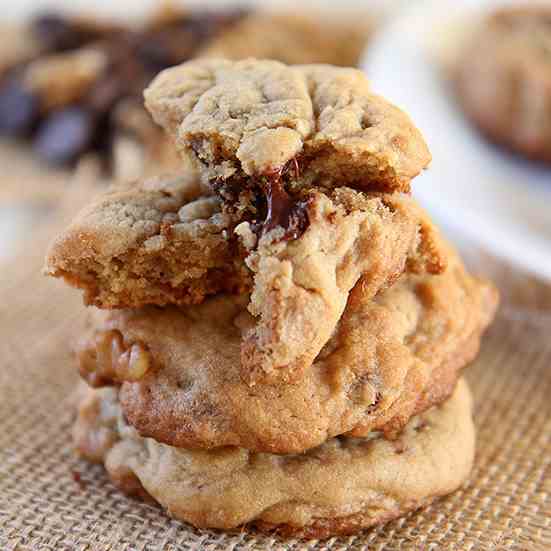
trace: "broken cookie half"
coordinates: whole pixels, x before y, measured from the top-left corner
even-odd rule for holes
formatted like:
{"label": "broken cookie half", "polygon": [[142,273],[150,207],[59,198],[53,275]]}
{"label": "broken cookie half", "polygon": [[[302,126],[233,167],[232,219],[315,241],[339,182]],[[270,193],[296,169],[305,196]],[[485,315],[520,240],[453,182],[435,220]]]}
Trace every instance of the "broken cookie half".
{"label": "broken cookie half", "polygon": [[46,274],[64,278],[70,284],[85,291],[85,304],[106,308],[138,307],[147,304],[164,305],[199,303],[207,295],[222,291],[237,292],[245,290],[248,285],[248,270],[233,256],[228,235],[231,224],[228,216],[221,213],[219,200],[204,190],[194,173],[116,186],[102,194],[78,214],[66,230],[53,242],[46,259]]}
{"label": "broken cookie half", "polygon": [[288,66],[275,61],[250,59],[239,61],[216,59],[199,59],[162,71],[145,92],[146,105],[153,117],[175,140],[180,149],[196,158],[205,177],[222,195],[239,197],[242,193],[267,194],[275,184],[294,197],[313,188],[331,188],[347,186],[367,191],[409,191],[410,181],[427,166],[431,158],[422,136],[406,114],[371,91],[365,76],[360,70],[322,65],[306,65]]}

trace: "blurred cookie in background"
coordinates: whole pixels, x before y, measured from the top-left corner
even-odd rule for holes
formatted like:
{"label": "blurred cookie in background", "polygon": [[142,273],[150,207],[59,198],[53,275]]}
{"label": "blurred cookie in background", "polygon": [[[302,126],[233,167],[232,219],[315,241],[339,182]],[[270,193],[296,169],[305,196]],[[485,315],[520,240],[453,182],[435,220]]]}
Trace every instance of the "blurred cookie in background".
{"label": "blurred cookie in background", "polygon": [[114,131],[112,149],[112,168],[113,176],[116,180],[127,181],[133,181],[144,177],[193,170],[191,158],[186,164],[186,158],[177,152],[172,140],[165,133],[152,119],[143,106],[143,102],[135,98],[127,98],[119,103],[112,113]]}
{"label": "blurred cookie in background", "polygon": [[251,57],[276,60],[289,64],[304,64],[321,63],[342,66],[357,66],[369,36],[374,28],[374,19],[362,14],[358,19],[346,18],[329,19],[309,17],[303,14],[286,14],[252,13],[221,34],[199,52],[201,56],[220,57],[235,60]]}
{"label": "blurred cookie in background", "polygon": [[465,113],[487,138],[527,157],[551,163],[551,4],[523,5],[501,8],[488,15],[466,42],[459,55],[453,73],[454,86]]}

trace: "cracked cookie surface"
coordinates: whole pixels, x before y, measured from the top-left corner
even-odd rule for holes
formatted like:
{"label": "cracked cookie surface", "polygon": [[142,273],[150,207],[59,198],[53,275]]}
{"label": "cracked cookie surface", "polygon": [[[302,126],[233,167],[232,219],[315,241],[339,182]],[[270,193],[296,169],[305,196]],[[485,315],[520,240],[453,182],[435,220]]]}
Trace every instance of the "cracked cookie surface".
{"label": "cracked cookie surface", "polygon": [[460,371],[477,354],[481,335],[493,316],[497,300],[496,291],[491,285],[468,275],[457,257],[450,252],[448,269],[441,275],[405,275],[388,289],[372,297],[365,294],[360,281],[354,288],[335,331],[315,360],[295,383],[248,385],[242,378],[241,358],[243,343],[252,320],[247,308],[247,297],[218,296],[182,310],[176,308],[115,311],[95,311],[78,346],[81,371],[108,373],[119,363],[107,335],[123,343],[122,352],[137,344],[148,353],[150,367],[141,379],[123,381],[120,390],[121,405],[126,419],[143,435],[177,447],[212,448],[231,445],[273,453],[299,453],[321,444],[328,438],[345,433],[361,436],[372,430],[382,430],[389,434],[398,432],[412,415],[444,400],[452,391]]}
{"label": "cracked cookie surface", "polygon": [[175,448],[142,437],[123,421],[115,389],[88,390],[80,404],[79,415],[74,432],[76,446],[85,457],[104,463],[111,479],[129,494],[150,495],[174,517],[204,528],[232,529],[247,523],[256,523],[261,530],[277,530],[284,534],[315,538],[351,533],[393,519],[457,489],[467,477],[472,467],[475,434],[472,419],[472,400],[466,383],[460,380],[452,396],[445,402],[410,420],[395,441],[386,440],[380,433],[372,433],[366,438],[333,438],[305,454],[281,456],[256,453],[233,447],[212,451],[195,451]]}
{"label": "cracked cookie surface", "polygon": [[240,189],[259,185],[258,177],[273,177],[291,162],[297,162],[297,175],[290,184],[295,188],[348,186],[371,191],[409,191],[409,182],[430,162],[430,155],[422,136],[405,113],[370,91],[366,77],[359,70],[322,65],[288,66],[275,61],[249,59],[235,62],[221,59],[198,59],[161,72],[145,92],[146,105],[156,121],[174,137],[178,146],[194,155],[208,180]]}

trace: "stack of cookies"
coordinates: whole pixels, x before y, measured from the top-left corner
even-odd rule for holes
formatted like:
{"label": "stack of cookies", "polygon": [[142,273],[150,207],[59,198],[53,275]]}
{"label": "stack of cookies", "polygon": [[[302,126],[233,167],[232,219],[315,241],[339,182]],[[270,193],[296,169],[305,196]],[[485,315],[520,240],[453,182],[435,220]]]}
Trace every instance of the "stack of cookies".
{"label": "stack of cookies", "polygon": [[457,255],[410,196],[410,182],[431,160],[422,136],[403,112],[372,93],[362,72],[329,66],[287,66],[275,61],[200,59],[166,70],[158,76],[145,93],[147,109],[197,169],[177,176],[117,186],[88,206],[53,244],[47,259],[48,273],[84,290],[90,313],[77,347],[80,374],[85,380],[74,434],[77,448],[85,458],[104,463],[111,479],[126,492],[153,498],[175,517],[201,527],[228,529],[251,523],[264,530],[314,537],[353,532],[398,517],[460,487],[470,472],[475,447],[470,394],[460,372],[477,354],[481,335],[494,315],[498,296],[493,286],[468,274]]}

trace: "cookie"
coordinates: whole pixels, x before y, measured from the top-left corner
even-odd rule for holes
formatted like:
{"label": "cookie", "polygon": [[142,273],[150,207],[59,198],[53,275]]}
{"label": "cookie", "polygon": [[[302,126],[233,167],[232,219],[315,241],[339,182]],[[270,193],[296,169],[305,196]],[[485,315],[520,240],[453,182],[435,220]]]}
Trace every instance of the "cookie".
{"label": "cookie", "polygon": [[0,27],[0,31],[5,40],[4,47],[0,48],[0,79],[18,62],[24,63],[36,57],[40,51],[40,45],[31,32],[23,25],[4,24]]}
{"label": "cookie", "polygon": [[492,14],[468,40],[457,62],[454,72],[454,82],[457,95],[466,114],[483,133],[492,140],[527,157],[551,163],[551,7],[540,5],[503,8]]}
{"label": "cookie", "polygon": [[176,447],[211,449],[226,446],[237,446],[260,452],[299,453],[319,445],[329,438],[345,433],[364,435],[375,429],[394,434],[414,415],[443,400],[451,393],[460,371],[477,353],[481,334],[493,316],[497,300],[496,291],[490,284],[477,280],[466,273],[458,258],[450,252],[448,269],[441,275],[406,275],[389,288],[372,297],[364,292],[362,280],[355,285],[335,330],[313,362],[295,383],[249,385],[242,375],[242,351],[252,319],[247,309],[247,296],[220,295],[184,309],[151,307],[137,310],[95,311],[77,346],[80,372],[89,383],[97,386],[115,384],[120,386],[120,401],[125,417],[142,435]]}
{"label": "cookie", "polygon": [[262,530],[310,538],[324,538],[338,534],[349,534],[403,515],[457,489],[468,478],[473,462],[475,439],[470,391],[461,379],[449,400],[411,419],[394,442],[374,431],[364,438],[336,437],[304,454],[279,456],[251,452],[241,448],[228,447],[213,451],[194,451],[175,448],[141,436],[124,422],[124,416],[120,413],[115,389],[90,390],[82,403],[74,433],[76,445],[84,456],[102,460],[112,480],[131,494],[146,492],[162,505],[172,517],[186,521],[200,528],[234,529],[246,524],[255,524]]}
{"label": "cookie", "polygon": [[245,59],[251,57],[276,60],[289,64],[305,64],[322,63],[349,67],[358,65],[360,57],[373,30],[375,22],[367,13],[353,20],[337,20],[296,14],[284,14],[253,12],[207,44],[205,48],[199,51],[197,57],[224,58],[234,60]]}
{"label": "cookie", "polygon": [[53,243],[46,261],[48,274],[64,278],[68,283],[85,290],[85,302],[108,308],[138,306],[144,304],[193,303],[202,301],[205,295],[221,291],[238,291],[248,275],[241,276],[239,272],[247,270],[241,262],[235,263],[226,235],[230,222],[220,211],[218,198],[206,195],[193,172],[165,179],[153,179],[140,184],[132,183],[115,187],[85,208],[68,229]]}
{"label": "cookie", "polygon": [[196,177],[188,175],[129,187],[108,193],[82,212],[75,221],[52,245],[46,263],[46,272],[84,289],[86,302],[105,308],[138,307],[148,304],[160,305],[197,303],[215,292],[251,292],[248,310],[254,316],[243,345],[241,364],[244,376],[251,384],[264,380],[295,380],[307,369],[331,335],[344,309],[350,291],[361,278],[365,300],[392,283],[403,271],[442,271],[446,260],[437,233],[412,199],[398,194],[369,195],[342,187],[328,194],[312,191],[301,204],[288,207],[284,201],[273,202],[261,231],[256,223],[242,222],[235,226],[230,214],[220,211],[220,199],[203,193]]}
{"label": "cookie", "polygon": [[204,175],[223,196],[250,190],[262,196],[276,186],[295,197],[305,190],[346,186],[373,191],[409,191],[410,181],[430,162],[430,155],[422,136],[405,113],[370,91],[366,77],[359,70],[320,65],[288,66],[275,61],[253,59],[234,61],[208,58],[191,61],[161,72],[144,93],[146,104],[154,119],[172,135],[181,149],[197,159]]}

